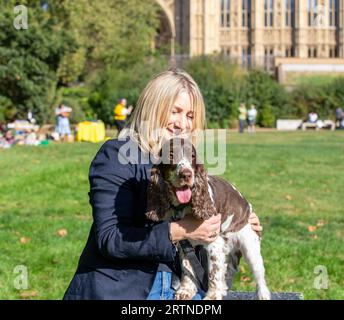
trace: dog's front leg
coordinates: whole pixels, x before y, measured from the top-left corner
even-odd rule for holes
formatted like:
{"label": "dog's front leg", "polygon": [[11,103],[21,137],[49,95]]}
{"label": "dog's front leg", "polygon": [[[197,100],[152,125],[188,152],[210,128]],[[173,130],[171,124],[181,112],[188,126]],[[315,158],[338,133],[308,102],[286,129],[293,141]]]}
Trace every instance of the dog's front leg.
{"label": "dog's front leg", "polygon": [[209,268],[208,283],[208,291],[205,296],[204,300],[222,300],[223,297],[227,295],[228,288],[226,282],[226,275],[227,267],[226,258],[227,250],[225,242],[220,235],[215,241],[205,247],[208,253],[208,264]]}
{"label": "dog's front leg", "polygon": [[181,259],[183,274],[182,272],[182,277],[181,281],[180,286],[176,292],[175,296],[175,300],[191,300],[195,295],[197,292],[197,287],[194,280],[192,279],[195,279],[195,275],[192,267],[190,262],[187,257],[183,254],[182,255]]}

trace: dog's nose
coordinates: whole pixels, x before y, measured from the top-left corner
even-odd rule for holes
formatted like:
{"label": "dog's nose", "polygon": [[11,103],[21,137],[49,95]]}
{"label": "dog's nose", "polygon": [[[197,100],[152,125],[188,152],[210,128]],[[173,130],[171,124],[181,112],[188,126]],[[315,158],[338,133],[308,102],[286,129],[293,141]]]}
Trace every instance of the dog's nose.
{"label": "dog's nose", "polygon": [[192,171],[190,169],[186,168],[182,170],[181,171],[179,175],[179,177],[187,181],[190,179],[191,179],[192,175]]}

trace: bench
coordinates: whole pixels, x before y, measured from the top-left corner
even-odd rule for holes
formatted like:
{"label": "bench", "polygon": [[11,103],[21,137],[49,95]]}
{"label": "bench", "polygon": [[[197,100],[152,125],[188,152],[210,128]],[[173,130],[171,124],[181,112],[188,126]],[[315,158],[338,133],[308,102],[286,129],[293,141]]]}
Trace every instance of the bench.
{"label": "bench", "polygon": [[302,119],[278,119],[276,125],[277,130],[290,131],[298,130],[302,125],[303,121]]}
{"label": "bench", "polygon": [[318,120],[317,123],[313,123],[305,122],[302,124],[302,130],[304,131],[308,129],[306,128],[313,128],[316,130],[318,130],[322,128],[328,128],[333,131],[335,130],[335,125],[334,121],[330,120]]}
{"label": "bench", "polygon": [[315,130],[319,130],[319,127],[317,123],[312,123],[304,122],[302,125],[302,131],[306,131],[309,128],[314,128]]}

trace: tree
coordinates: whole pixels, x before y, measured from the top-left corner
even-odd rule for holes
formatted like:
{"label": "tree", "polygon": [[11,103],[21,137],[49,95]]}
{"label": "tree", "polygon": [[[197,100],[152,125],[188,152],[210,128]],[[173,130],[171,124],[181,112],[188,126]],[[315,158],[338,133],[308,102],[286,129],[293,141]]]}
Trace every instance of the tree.
{"label": "tree", "polygon": [[[27,6],[29,15],[29,28],[25,30],[16,30],[13,26],[14,13],[13,9],[17,2],[13,0],[0,0],[1,9],[0,16],[0,95],[3,103],[0,107],[1,117],[24,117],[29,109],[33,111],[38,119],[45,122],[53,118],[52,107],[65,98],[59,94],[66,92],[60,87],[68,87],[80,82],[85,82],[88,88],[92,88],[94,84],[109,66],[117,70],[128,70],[133,66],[144,61],[146,57],[150,55],[150,45],[155,34],[158,21],[158,7],[153,0],[140,1],[136,0],[100,0],[96,1],[82,0],[38,1],[24,0],[20,3]],[[85,98],[83,94],[73,94],[73,100],[77,105],[84,106],[85,102],[79,103],[75,97]]]}
{"label": "tree", "polygon": [[[33,111],[39,120],[44,121],[49,120],[49,110],[54,94],[56,88],[57,80],[56,72],[60,61],[65,53],[69,50],[68,45],[68,35],[61,31],[57,33],[52,31],[52,27],[48,22],[47,15],[37,6],[28,11],[30,27],[26,30],[18,30],[13,27],[13,20],[14,16],[13,9],[10,5],[3,5],[0,16],[0,95],[11,101],[11,109],[16,110],[11,114],[21,117],[25,117],[28,110]],[[5,109],[4,113],[8,114]]]}

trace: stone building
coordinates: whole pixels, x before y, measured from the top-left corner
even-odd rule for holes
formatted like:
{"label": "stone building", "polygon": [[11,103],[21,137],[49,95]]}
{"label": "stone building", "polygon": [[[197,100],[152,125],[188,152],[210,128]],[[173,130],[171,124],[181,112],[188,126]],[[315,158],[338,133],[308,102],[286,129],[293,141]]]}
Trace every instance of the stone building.
{"label": "stone building", "polygon": [[156,0],[161,7],[161,15],[162,19],[160,38],[169,43],[172,56],[193,56],[216,53],[220,53],[248,66],[264,66],[269,69],[273,65],[275,57],[316,58],[329,59],[344,58],[344,0]]}

